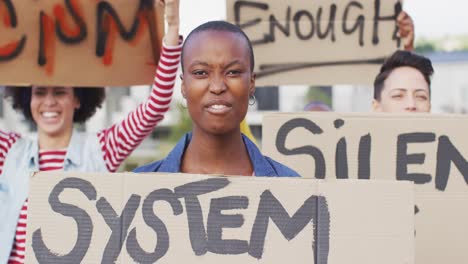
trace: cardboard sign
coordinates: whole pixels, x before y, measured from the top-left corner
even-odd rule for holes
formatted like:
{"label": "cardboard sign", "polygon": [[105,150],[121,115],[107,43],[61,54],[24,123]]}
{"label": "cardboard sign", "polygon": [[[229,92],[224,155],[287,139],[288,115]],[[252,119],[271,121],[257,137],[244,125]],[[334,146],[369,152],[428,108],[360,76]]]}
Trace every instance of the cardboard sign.
{"label": "cardboard sign", "polygon": [[264,120],[263,129],[263,153],[298,171],[304,177],[334,179],[378,179],[411,181],[415,183],[416,195],[415,219],[416,223],[416,262],[422,264],[451,263],[468,263],[468,252],[466,248],[468,241],[468,213],[467,209],[468,193],[468,144],[466,133],[468,129],[468,116],[454,115],[431,115],[353,114],[321,113],[279,114],[267,115]]}
{"label": "cardboard sign", "polygon": [[26,263],[252,263],[302,263],[337,264],[341,263],[386,264],[400,264],[413,263],[414,240],[413,185],[406,182],[386,182],[352,181],[329,182],[306,179],[239,177],[218,177],[170,174],[121,174],[39,173],[33,177],[28,208],[28,222]]}
{"label": "cardboard sign", "polygon": [[153,0],[139,0],[135,1],[119,0],[97,1],[71,0],[23,1],[4,0],[0,2],[0,77],[0,84],[7,85],[29,84],[71,86],[123,86],[152,83],[156,66],[159,56],[161,42],[164,31],[163,10],[154,11]]}
{"label": "cardboard sign", "polygon": [[400,42],[397,34],[396,18],[401,10],[401,3],[397,0],[360,0],[356,1],[344,0],[317,0],[313,1],[295,0],[284,1],[276,0],[227,0],[227,20],[240,26],[246,33],[252,42],[254,50],[258,85],[291,85],[295,84],[306,85],[363,84],[368,84],[372,83],[384,58],[396,50]]}

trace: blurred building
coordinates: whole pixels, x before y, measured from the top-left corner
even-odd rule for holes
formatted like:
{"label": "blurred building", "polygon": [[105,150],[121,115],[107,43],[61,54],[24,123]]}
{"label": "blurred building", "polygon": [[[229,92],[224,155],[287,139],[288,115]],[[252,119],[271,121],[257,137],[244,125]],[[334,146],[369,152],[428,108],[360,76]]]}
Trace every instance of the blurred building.
{"label": "blurred building", "polygon": [[464,51],[460,52],[439,52],[426,55],[433,61],[435,72],[432,82],[432,109],[434,113],[468,113],[468,51]]}
{"label": "blurred building", "polygon": [[7,131],[14,131],[18,133],[25,134],[30,133],[32,128],[30,124],[29,124],[22,119],[24,119],[21,114],[13,110],[11,106],[11,101],[4,99],[4,87],[0,87],[0,130]]}

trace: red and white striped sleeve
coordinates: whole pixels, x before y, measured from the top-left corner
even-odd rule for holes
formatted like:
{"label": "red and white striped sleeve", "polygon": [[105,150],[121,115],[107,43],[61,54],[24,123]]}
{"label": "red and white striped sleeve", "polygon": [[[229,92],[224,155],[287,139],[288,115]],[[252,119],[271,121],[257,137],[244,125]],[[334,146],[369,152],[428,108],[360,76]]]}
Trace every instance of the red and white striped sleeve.
{"label": "red and white striped sleeve", "polygon": [[0,176],[2,173],[4,164],[6,156],[9,150],[12,146],[17,140],[20,136],[21,135],[15,133],[9,132],[4,132],[0,130]]}
{"label": "red and white striped sleeve", "polygon": [[181,37],[178,46],[169,46],[163,45],[162,51],[156,71],[154,81],[150,95],[146,101],[142,103],[121,122],[99,132],[98,137],[100,142],[107,168],[111,172],[115,172],[124,160],[143,140],[147,136],[151,133],[154,128],[163,118],[165,113],[168,111],[171,101],[182,49],[182,39]]}

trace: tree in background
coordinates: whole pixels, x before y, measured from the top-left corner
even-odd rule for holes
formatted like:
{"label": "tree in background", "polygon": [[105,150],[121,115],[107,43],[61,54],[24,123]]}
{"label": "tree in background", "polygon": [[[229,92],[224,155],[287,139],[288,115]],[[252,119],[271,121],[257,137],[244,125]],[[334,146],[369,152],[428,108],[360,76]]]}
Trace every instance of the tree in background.
{"label": "tree in background", "polygon": [[420,54],[424,53],[428,53],[436,51],[436,45],[433,43],[429,41],[424,40],[422,41],[417,43],[415,48],[415,52]]}
{"label": "tree in background", "polygon": [[305,97],[305,101],[304,105],[307,105],[308,103],[318,101],[316,102],[321,102],[331,107],[332,105],[332,87],[330,86],[310,86],[308,90]]}
{"label": "tree in background", "polygon": [[192,121],[189,115],[187,110],[183,105],[182,103],[177,103],[178,119],[177,123],[171,127],[169,137],[169,141],[174,142],[175,142],[179,141],[182,136],[186,133],[191,131],[192,129]]}

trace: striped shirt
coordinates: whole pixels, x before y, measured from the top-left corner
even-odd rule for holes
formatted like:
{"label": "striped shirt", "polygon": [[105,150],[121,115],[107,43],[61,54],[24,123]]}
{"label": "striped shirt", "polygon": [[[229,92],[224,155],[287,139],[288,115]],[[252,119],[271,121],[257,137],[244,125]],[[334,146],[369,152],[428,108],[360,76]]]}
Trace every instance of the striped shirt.
{"label": "striped shirt", "polygon": [[18,134],[14,133],[8,133],[1,131],[0,132],[0,175],[1,175],[3,168],[5,159],[7,154],[9,150],[16,141],[20,136]]}
{"label": "striped shirt", "polygon": [[[132,111],[123,121],[99,132],[98,137],[106,166],[110,172],[115,172],[127,156],[132,152],[163,118],[165,113],[169,108],[175,82],[178,66],[180,61],[181,45],[173,47],[163,47],[158,66],[156,71],[151,93],[147,101],[139,105],[136,110]],[[27,206],[28,201],[26,200],[21,210],[16,232],[15,241],[10,256],[8,264],[13,264],[24,263],[25,256],[26,236]],[[41,150],[39,153],[39,167],[40,171],[62,170],[66,154],[66,150]],[[19,137],[19,135],[12,133],[5,133],[0,131],[0,175],[2,172],[4,160],[8,151]]]}

